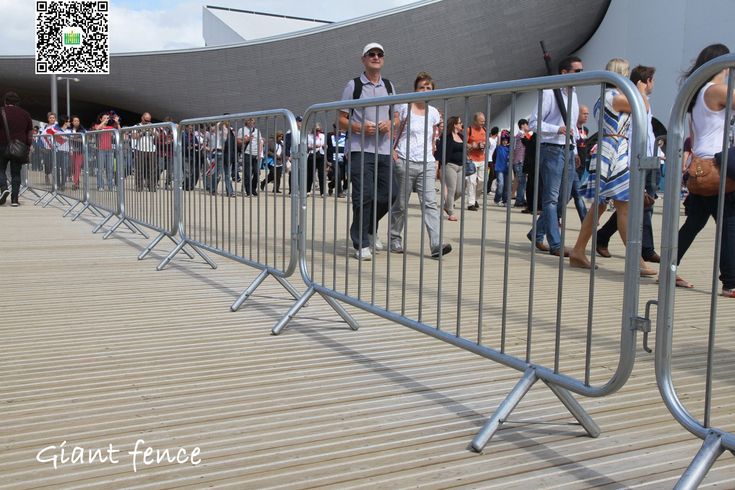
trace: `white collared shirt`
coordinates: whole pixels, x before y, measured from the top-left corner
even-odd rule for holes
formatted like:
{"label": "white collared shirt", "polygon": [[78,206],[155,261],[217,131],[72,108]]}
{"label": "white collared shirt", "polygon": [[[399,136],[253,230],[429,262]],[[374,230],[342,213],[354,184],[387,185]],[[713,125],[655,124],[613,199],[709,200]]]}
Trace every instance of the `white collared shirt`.
{"label": "white collared shirt", "polygon": [[[541,130],[539,134],[542,143],[549,143],[563,145],[566,143],[566,135],[558,133],[560,127],[565,126],[554,96],[553,90],[549,89],[544,89],[542,97],[541,124]],[[576,125],[579,109],[576,90],[572,89],[572,107],[571,114],[568,115],[571,127],[573,132],[570,138],[570,144],[574,146],[574,151],[576,154],[576,147],[575,142],[579,137]],[[529,128],[536,131],[537,123],[538,107],[536,106],[529,119]],[[567,89],[562,89],[561,92],[564,106],[568,108],[568,100]]]}

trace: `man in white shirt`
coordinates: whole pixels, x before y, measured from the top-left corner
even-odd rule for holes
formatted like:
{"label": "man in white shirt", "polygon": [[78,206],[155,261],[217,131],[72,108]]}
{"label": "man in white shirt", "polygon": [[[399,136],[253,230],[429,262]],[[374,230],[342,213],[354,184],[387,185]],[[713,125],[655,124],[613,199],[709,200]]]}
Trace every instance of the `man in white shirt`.
{"label": "man in white shirt", "polygon": [[[544,251],[548,250],[551,255],[569,255],[569,251],[562,247],[559,222],[558,203],[561,202],[566,204],[569,200],[573,179],[576,175],[575,162],[577,158],[575,142],[578,138],[576,124],[578,118],[579,108],[576,92],[573,88],[560,89],[565,113],[568,106],[568,99],[571,95],[571,112],[565,120],[555,99],[554,91],[550,89],[542,90],[541,127],[539,135],[541,140],[540,157],[540,173],[543,184],[543,192],[541,198],[542,212],[537,222],[536,236],[533,240],[537,249]],[[570,56],[561,60],[558,66],[560,74],[577,73],[583,70],[582,60],[577,57]],[[529,120],[529,125],[532,129],[537,128],[537,118],[538,110],[534,109]],[[563,185],[565,154],[571,157],[567,160],[566,176],[568,183]],[[565,148],[569,131],[569,148]],[[548,248],[543,242],[545,234]],[[526,236],[532,241],[531,232]],[[564,195],[559,197],[564,190]]]}
{"label": "man in white shirt", "polygon": [[237,147],[242,149],[244,174],[242,183],[245,195],[257,196],[259,184],[260,164],[260,156],[262,152],[264,142],[259,131],[255,126],[255,118],[250,118],[246,120],[245,127],[238,130],[237,137]]}

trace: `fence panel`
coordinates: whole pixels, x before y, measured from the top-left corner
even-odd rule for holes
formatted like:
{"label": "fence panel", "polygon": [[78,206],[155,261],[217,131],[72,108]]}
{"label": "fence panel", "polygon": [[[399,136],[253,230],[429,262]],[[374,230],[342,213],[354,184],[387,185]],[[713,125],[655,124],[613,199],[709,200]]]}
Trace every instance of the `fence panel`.
{"label": "fence panel", "polygon": [[299,295],[286,279],[294,273],[298,260],[297,236],[298,218],[296,173],[291,173],[291,154],[295,155],[299,132],[294,115],[287,110],[274,110],[185,120],[180,122],[182,147],[181,171],[182,179],[181,220],[182,244],[187,243],[261,270],[260,274],[231,306],[235,312],[253,292],[270,274],[295,297]]}
{"label": "fence panel", "polygon": [[[636,332],[646,321],[638,316],[639,265],[643,200],[643,169],[653,163],[646,155],[647,114],[641,96],[629,81],[607,71],[506,82],[396,96],[313,105],[305,114],[300,149],[301,271],[308,290],[272,330],[277,335],[311,296],[319,293],[354,330],[358,324],[336,301],[347,303],[523,372],[524,376],[472,443],[474,450],[481,450],[520,400],[538,379],[546,383],[593,438],[600,430],[571,395],[604,396],[623,386],[633,368]],[[599,87],[601,97],[613,86],[630,100],[632,125],[630,145],[630,194],[626,259],[595,270],[595,233],[588,249],[592,251],[591,269],[569,268],[562,249],[573,240],[570,210],[561,202],[559,257],[540,252],[546,245],[535,215],[516,215],[510,207],[511,178],[503,179],[496,196],[489,196],[490,184],[482,132],[491,134],[488,122],[471,130],[454,123],[471,124],[475,111],[490,115],[494,98],[511,97],[510,128],[516,128],[518,95],[529,92],[541,102],[544,89],[590,86]],[[558,165],[538,164],[529,174],[534,177],[533,199],[548,198],[538,187],[543,166],[545,180],[557,178],[562,196],[571,194],[576,178],[570,134],[557,143],[535,144],[536,160],[554,158]],[[318,126],[347,128],[346,164],[340,166],[339,148],[322,156]],[[351,183],[344,198],[337,193],[308,194],[320,173],[332,175],[338,190],[342,175]],[[500,146],[506,163],[514,162],[515,147]],[[592,206],[588,220],[595,223],[604,206]],[[440,182],[435,182],[435,160],[443,161]],[[594,195],[599,198],[600,178],[589,182]],[[574,265],[585,265],[583,242]],[[556,223],[556,207],[546,206],[554,214],[541,214]],[[566,98],[567,112],[575,118],[571,98]],[[441,130],[436,112],[443,113],[446,126]],[[441,136],[435,152],[432,146],[435,130]],[[373,128],[361,121],[363,117],[380,123]],[[405,117],[408,102],[413,103],[412,117]],[[628,209],[628,203],[620,203],[620,214]],[[540,132],[540,122],[530,129]],[[540,107],[535,118],[541,120]]]}
{"label": "fence panel", "polygon": [[40,203],[48,196],[53,195],[55,188],[55,183],[53,178],[54,172],[54,160],[55,158],[53,149],[54,143],[52,136],[48,135],[36,135],[33,139],[33,143],[31,148],[30,159],[26,174],[26,188],[38,198],[36,204]]}
{"label": "fence panel", "polygon": [[[729,347],[735,338],[731,320],[735,315],[735,305],[731,291],[735,286],[735,242],[735,193],[727,191],[734,188],[732,123],[735,55],[727,55],[715,59],[702,66],[686,80],[673,106],[669,126],[667,150],[666,197],[663,221],[661,265],[656,336],[656,374],[660,392],[670,412],[681,425],[705,442],[675,488],[692,489],[698,486],[718,457],[726,450],[735,451],[735,422],[730,412],[725,411],[726,403],[717,403],[732,395],[732,356]],[[717,142],[713,151],[695,143],[691,150],[700,157],[710,157],[720,151],[720,189],[711,196],[699,194],[690,183],[702,173],[688,171],[689,194],[685,201],[686,221],[679,229],[683,167],[685,160],[695,170],[702,166],[685,158],[684,141],[690,133],[688,110],[691,101],[702,104],[700,89],[714,78],[718,83],[727,84],[727,98],[720,112],[711,108],[709,126],[720,129],[714,136]],[[681,265],[686,250],[699,232],[698,246],[711,246],[713,262],[710,270],[693,270]],[[701,325],[686,325],[687,329],[674,337],[676,312],[687,308],[710,313],[701,315]],[[710,286],[691,291],[681,291],[676,295],[676,286],[687,283],[680,273],[694,282]],[[710,216],[716,218],[715,230],[705,228]],[[693,137],[707,138],[702,134]]]}

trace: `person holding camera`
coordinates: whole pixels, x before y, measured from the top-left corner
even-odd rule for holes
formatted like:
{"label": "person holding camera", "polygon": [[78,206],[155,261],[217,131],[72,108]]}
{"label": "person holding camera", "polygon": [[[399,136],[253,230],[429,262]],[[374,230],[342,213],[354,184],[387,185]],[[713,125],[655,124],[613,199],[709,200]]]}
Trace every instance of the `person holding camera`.
{"label": "person holding camera", "polygon": [[476,171],[466,177],[466,197],[468,204],[468,210],[475,211],[479,209],[477,198],[478,184],[481,191],[483,189],[485,178],[485,149],[487,142],[487,137],[485,127],[485,115],[481,112],[474,113],[472,125],[467,130],[467,151],[468,159],[474,163]]}

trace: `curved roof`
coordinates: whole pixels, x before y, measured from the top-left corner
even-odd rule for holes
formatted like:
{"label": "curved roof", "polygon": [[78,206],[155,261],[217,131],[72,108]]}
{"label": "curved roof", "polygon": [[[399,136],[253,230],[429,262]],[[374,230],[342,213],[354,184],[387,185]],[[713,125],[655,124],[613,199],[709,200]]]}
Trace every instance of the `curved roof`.
{"label": "curved roof", "polygon": [[[543,39],[555,59],[576,50],[594,33],[609,6],[610,0],[447,0],[427,0],[373,15],[282,36],[237,45],[162,52],[111,55],[110,76],[79,75],[81,82],[72,85],[72,107],[87,120],[100,110],[110,107],[134,113],[150,111],[157,119],[169,114],[173,119],[285,107],[299,113],[313,103],[338,99],[346,82],[361,72],[361,48],[370,41],[379,41],[386,49],[384,76],[395,83],[399,91],[408,91],[418,71],[429,71],[442,88],[545,75],[538,41]],[[34,58],[30,57],[0,57],[0,91],[13,90],[20,94],[25,108],[41,120],[49,108],[50,76],[34,74]],[[63,113],[65,90],[59,85],[59,106]]]}

